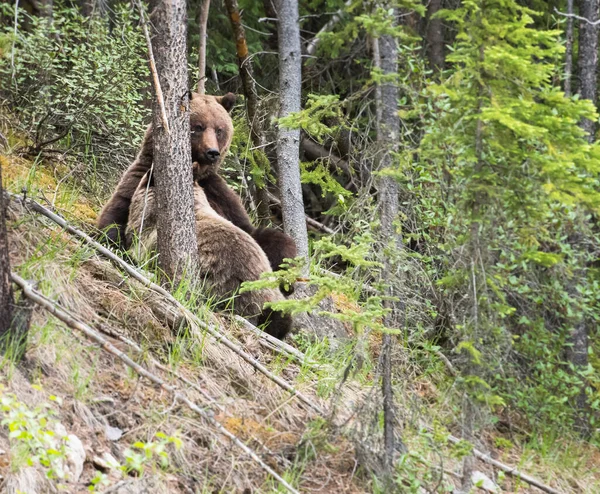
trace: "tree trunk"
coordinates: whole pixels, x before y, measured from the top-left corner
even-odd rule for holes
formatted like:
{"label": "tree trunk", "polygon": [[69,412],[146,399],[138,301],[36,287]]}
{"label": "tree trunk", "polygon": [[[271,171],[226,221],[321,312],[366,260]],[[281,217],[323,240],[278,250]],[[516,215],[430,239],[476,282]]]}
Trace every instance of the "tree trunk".
{"label": "tree trunk", "polygon": [[442,20],[438,18],[432,19],[433,15],[443,8],[443,0],[430,0],[427,12],[428,22],[426,37],[426,52],[430,66],[435,71],[441,71],[444,67],[444,44],[443,25]]}
{"label": "tree trunk", "polygon": [[[277,152],[279,185],[281,197],[284,231],[293,238],[297,248],[298,255],[306,259],[305,268],[305,275],[308,270],[308,239],[300,177],[299,158],[300,129],[288,129],[280,125],[277,134]],[[279,64],[280,69],[279,82],[280,89],[279,98],[280,103],[279,118],[301,110],[301,56],[298,5],[297,0],[277,0],[278,16]]]}
{"label": "tree trunk", "polygon": [[[584,21],[580,21],[579,30],[579,55],[578,60],[579,82],[579,93],[582,98],[589,99],[596,105],[597,95],[598,42],[598,25],[593,25]],[[580,5],[580,15],[593,23],[598,19],[599,5],[599,0],[581,0]],[[582,128],[588,133],[588,140],[591,144],[595,139],[595,121],[584,119],[581,123]]]}
{"label": "tree trunk", "polygon": [[[242,83],[246,104],[247,116],[250,125],[251,133],[251,140],[254,146],[263,150],[265,143],[264,134],[262,130],[262,119],[258,112],[258,96],[252,70],[252,65],[246,40],[245,30],[241,22],[241,16],[237,0],[225,0],[225,3],[236,41],[236,49],[238,60],[239,72]],[[268,219],[270,215],[269,200],[265,183],[263,187],[256,184],[256,194],[255,201],[257,205],[257,211],[259,223],[262,223]]]}
{"label": "tree trunk", "polygon": [[[159,265],[169,279],[176,282],[187,268],[197,264],[197,241],[194,214],[193,183],[190,138],[186,35],[187,25],[186,0],[154,0],[151,18],[155,34],[152,42],[159,82],[163,94],[164,106],[169,128],[165,127],[161,113],[160,103],[156,97],[153,104],[153,129],[155,186],[157,205],[157,243],[159,255]],[[155,96],[158,92],[155,86]]]}
{"label": "tree trunk", "polygon": [[207,35],[207,25],[210,7],[210,0],[202,0],[199,8],[198,21],[200,34],[199,45],[199,59],[198,64],[199,74],[199,78],[197,86],[197,92],[202,95],[205,94],[206,70],[206,57]]}
{"label": "tree trunk", "polygon": [[[377,169],[381,171],[393,167],[393,154],[399,150],[400,126],[398,111],[398,89],[395,80],[377,85],[376,92],[377,138],[381,156]],[[392,354],[394,339],[392,335],[384,332],[382,346],[382,386],[384,421],[384,459],[386,471],[389,477],[393,470],[393,458],[396,447],[395,442],[395,412],[392,382]],[[378,206],[381,223],[380,231],[382,247],[402,248],[401,238],[395,231],[393,223],[398,214],[399,206],[397,181],[391,176],[378,176],[376,182]],[[384,35],[373,40],[374,65],[385,75],[398,74],[398,69],[396,39],[390,35]],[[384,256],[383,280],[386,286],[386,296],[394,296],[391,284],[391,268],[388,256]],[[385,325],[393,328],[392,304],[388,299],[383,305],[391,311],[384,318]],[[397,13],[393,12],[392,26],[397,26]],[[383,8],[388,9],[390,5],[382,4]]]}
{"label": "tree trunk", "polygon": [[565,58],[564,92],[567,97],[571,96],[572,92],[571,84],[573,63],[573,18],[571,17],[573,14],[573,0],[567,0],[567,14],[568,16],[566,22],[566,42],[565,49],[566,49]]}
{"label": "tree trunk", "polygon": [[10,266],[8,244],[8,238],[5,219],[6,218],[7,206],[2,186],[2,166],[0,162],[0,339],[4,342],[6,338],[9,338],[13,312],[14,300],[10,275]]}

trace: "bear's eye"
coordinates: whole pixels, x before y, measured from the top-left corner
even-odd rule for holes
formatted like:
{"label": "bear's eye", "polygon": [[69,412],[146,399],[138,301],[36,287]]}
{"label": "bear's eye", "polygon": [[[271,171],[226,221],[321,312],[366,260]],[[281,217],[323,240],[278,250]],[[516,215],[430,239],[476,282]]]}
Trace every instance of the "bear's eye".
{"label": "bear's eye", "polygon": [[191,134],[198,133],[199,133],[205,130],[205,127],[202,125],[197,125],[193,127],[191,132],[193,133]]}
{"label": "bear's eye", "polygon": [[218,138],[222,136],[223,132],[223,130],[219,128],[217,129],[216,130],[216,134]]}

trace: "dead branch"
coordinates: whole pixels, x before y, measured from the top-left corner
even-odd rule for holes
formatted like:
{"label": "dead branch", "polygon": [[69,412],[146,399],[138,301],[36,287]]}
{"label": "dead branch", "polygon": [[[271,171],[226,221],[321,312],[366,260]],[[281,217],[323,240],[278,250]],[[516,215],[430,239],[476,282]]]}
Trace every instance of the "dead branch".
{"label": "dead branch", "polygon": [[[332,234],[331,235],[335,234],[334,230],[306,215],[305,216],[307,225],[313,228],[318,231],[328,234]],[[273,203],[280,207],[281,207],[281,201],[275,196],[272,193],[268,192],[269,200]]]}
{"label": "dead branch", "polygon": [[158,104],[160,109],[162,122],[167,133],[170,134],[170,129],[164,103],[164,98],[157,71],[153,51],[152,45],[146,22],[144,9],[138,0],[136,0],[136,4],[140,13],[140,19],[147,45],[149,58],[149,63],[152,76]]}
{"label": "dead branch", "polygon": [[[474,456],[514,477],[524,481],[529,484],[536,487],[541,490],[550,494],[561,494],[559,491],[542,483],[538,480],[528,475],[521,472],[515,468],[500,462],[492,458],[488,455],[474,448],[473,448],[472,452]],[[449,441],[455,444],[459,443],[462,440],[451,435],[447,437]]]}
{"label": "dead branch", "polygon": [[[315,53],[319,43],[320,43],[321,39],[319,35],[325,32],[329,31],[340,21],[344,11],[343,9],[339,9],[331,18],[318,32],[311,40],[308,44],[306,50],[306,54],[311,56]],[[353,0],[347,0],[344,5],[346,7],[350,6]]]}
{"label": "dead branch", "polygon": [[199,46],[199,61],[198,65],[199,73],[199,78],[197,88],[197,92],[202,95],[205,94],[206,70],[206,56],[207,34],[207,25],[210,6],[210,0],[203,0],[199,8],[198,24],[199,24],[200,37]]}
{"label": "dead branch", "polygon": [[306,157],[310,160],[327,159],[332,171],[342,170],[341,171],[350,178],[351,174],[350,167],[347,161],[337,156],[323,146],[304,136],[301,140],[301,147]]}
{"label": "dead branch", "polygon": [[575,14],[564,13],[560,11],[555,7],[554,6],[554,10],[557,14],[567,18],[571,18],[579,20],[584,22],[592,26],[596,26],[600,25],[600,19],[595,21],[592,21],[585,17],[580,16]]}
{"label": "dead branch", "polygon": [[193,333],[198,336],[201,331],[206,331],[218,341],[224,345],[269,379],[290,393],[319,414],[325,416],[324,411],[315,403],[288,383],[271,372],[262,364],[229,339],[213,326],[202,321],[194,314],[173,297],[168,291],[151,281],[143,275],[133,266],[122,259],[107,248],[98,243],[85,233],[73,227],[63,218],[31,199],[23,198],[9,192],[5,192],[9,197],[27,206],[50,219],[70,233],[76,236],[118,265],[133,278],[140,282],[144,286],[161,295],[176,307],[185,318]]}
{"label": "dead branch", "polygon": [[[237,0],[225,0],[225,4],[234,34],[236,42],[236,52],[238,60],[239,72],[245,97],[247,112],[247,118],[250,125],[252,142],[255,147],[264,146],[265,140],[260,117],[258,113],[258,95],[255,82],[253,75],[251,58],[249,54],[244,27],[241,21],[241,15]],[[256,186],[256,198],[258,218],[261,223],[269,217],[269,200],[266,189],[266,185],[262,187]]]}
{"label": "dead branch", "polygon": [[150,372],[135,362],[107,340],[94,329],[73,317],[60,308],[55,303],[38,292],[26,281],[15,273],[11,273],[12,280],[21,287],[25,295],[71,328],[77,330],[89,339],[95,342],[103,349],[119,359],[141,376],[173,395],[174,400],[184,404],[191,410],[196,413],[208,422],[247,454],[269,474],[284,486],[291,493],[298,494],[298,491],[291,486],[260,458],[255,452],[218,422],[215,418],[179,392],[176,388]]}
{"label": "dead branch", "polygon": [[101,327],[97,328],[103,333],[111,337],[120,341],[130,347],[134,351],[140,355],[148,358],[152,366],[156,367],[165,372],[170,374],[185,384],[199,392],[209,403],[210,405],[215,407],[222,411],[224,410],[222,406],[215,401],[205,390],[176,371],[162,364],[158,361],[147,354],[138,344],[122,335],[105,327]]}

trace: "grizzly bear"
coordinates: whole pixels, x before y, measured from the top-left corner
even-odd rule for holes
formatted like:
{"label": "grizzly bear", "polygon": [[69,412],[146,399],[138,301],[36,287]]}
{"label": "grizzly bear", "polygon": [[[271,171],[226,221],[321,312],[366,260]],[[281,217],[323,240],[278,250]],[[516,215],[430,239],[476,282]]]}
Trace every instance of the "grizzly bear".
{"label": "grizzly bear", "polygon": [[[275,337],[283,339],[291,328],[291,316],[263,308],[265,303],[284,299],[279,290],[268,288],[237,294],[242,282],[258,280],[263,272],[271,272],[270,263],[264,252],[251,236],[215,212],[209,203],[201,186],[194,182],[194,204],[199,261],[196,273],[206,284],[210,294],[215,296],[217,301],[230,300],[233,295],[237,295],[233,301],[234,312],[249,319],[253,323],[265,327],[265,331]],[[157,237],[156,232],[156,206],[153,185],[149,171],[139,184],[132,198],[126,234],[128,244],[134,246],[132,254],[146,257],[148,253],[156,250]],[[194,171],[196,175],[201,166],[194,162]],[[218,305],[228,305],[225,301]]]}
{"label": "grizzly bear", "polygon": [[[284,258],[294,258],[297,254],[295,244],[289,236],[277,230],[269,228],[256,228],[251,224],[250,219],[238,196],[218,173],[221,164],[230,147],[233,134],[233,124],[229,114],[235,102],[235,95],[231,93],[218,97],[192,93],[190,101],[190,121],[192,156],[192,161],[197,163],[195,181],[201,186],[212,209],[239,228],[253,237],[266,254],[273,269],[278,269]],[[135,160],[124,174],[113,195],[101,212],[97,224],[99,229],[105,231],[108,240],[119,247],[128,248],[125,236],[125,229],[127,225],[131,200],[142,178],[151,167],[153,160],[152,128],[148,127],[141,148]]]}

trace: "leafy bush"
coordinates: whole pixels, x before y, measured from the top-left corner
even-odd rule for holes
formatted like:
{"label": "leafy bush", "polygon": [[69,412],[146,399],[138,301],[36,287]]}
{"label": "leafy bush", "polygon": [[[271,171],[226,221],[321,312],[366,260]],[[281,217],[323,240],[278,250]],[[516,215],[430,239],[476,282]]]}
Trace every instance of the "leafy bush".
{"label": "leafy bush", "polygon": [[[33,142],[29,150],[35,153],[50,146],[68,151],[86,163],[84,172],[109,170],[128,164],[140,141],[144,122],[148,119],[149,111],[143,104],[149,88],[144,38],[136,24],[136,19],[130,9],[123,8],[117,11],[111,25],[98,17],[85,18],[72,8],[56,8],[53,19],[30,17],[23,11],[19,11],[20,22],[27,18],[28,28],[25,32],[19,24],[16,38],[13,34],[13,26],[4,27],[3,38],[9,38],[14,44],[14,58],[11,50],[4,50],[0,60],[0,80],[1,94]],[[6,12],[14,7],[3,5],[2,9]]]}

